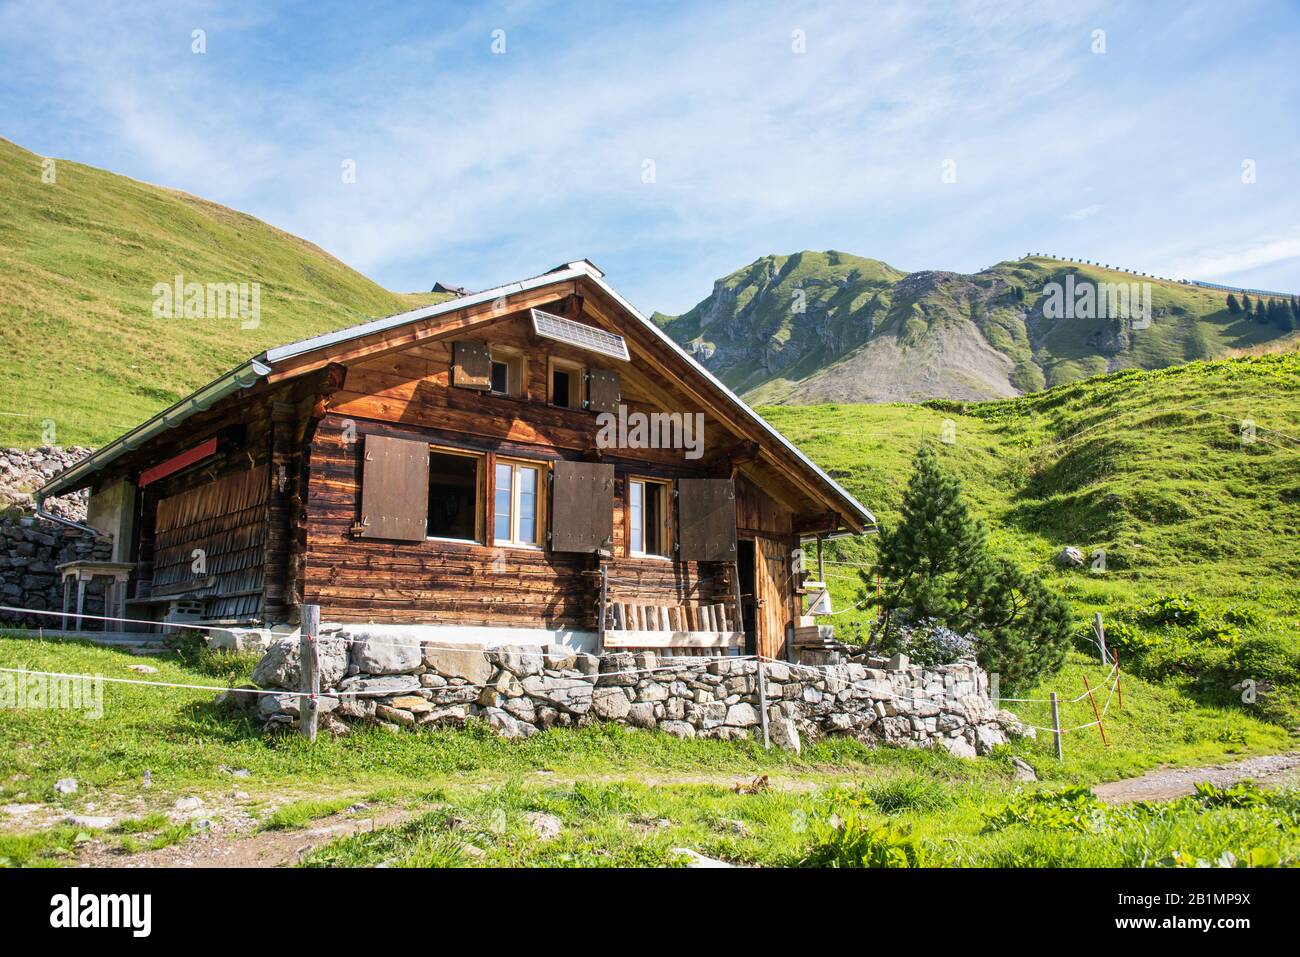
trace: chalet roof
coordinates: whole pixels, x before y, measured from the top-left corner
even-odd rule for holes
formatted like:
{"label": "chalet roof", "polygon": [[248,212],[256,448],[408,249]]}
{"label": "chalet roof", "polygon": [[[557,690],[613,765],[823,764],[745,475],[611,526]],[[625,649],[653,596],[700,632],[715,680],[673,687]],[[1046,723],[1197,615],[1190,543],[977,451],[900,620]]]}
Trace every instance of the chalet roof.
{"label": "chalet roof", "polygon": [[658,327],[604,281],[604,273],[587,259],[562,264],[543,274],[509,284],[367,322],[266,350],[136,427],[50,480],[38,493],[42,499],[87,486],[96,472],[121,456],[238,391],[252,387],[295,358],[415,322],[436,318],[513,294],[579,279],[594,283],[627,314],[655,336],[665,348],[687,362],[696,374],[719,392],[720,397],[779,444],[815,475],[856,518],[867,527],[877,524],[874,515],[808,457]]}

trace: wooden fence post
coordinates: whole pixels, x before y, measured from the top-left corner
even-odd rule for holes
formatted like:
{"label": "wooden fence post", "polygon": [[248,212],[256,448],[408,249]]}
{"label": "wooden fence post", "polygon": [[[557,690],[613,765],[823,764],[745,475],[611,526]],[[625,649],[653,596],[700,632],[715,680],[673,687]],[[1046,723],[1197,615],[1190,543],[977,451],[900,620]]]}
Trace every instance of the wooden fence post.
{"label": "wooden fence post", "polygon": [[608,612],[608,568],[602,560],[598,558],[600,574],[599,615],[597,635],[597,654],[603,654],[604,650],[606,623]]}
{"label": "wooden fence post", "polygon": [[1096,612],[1094,618],[1093,625],[1094,631],[1099,649],[1102,664],[1107,666],[1110,662],[1105,639],[1105,632],[1101,612]]}
{"label": "wooden fence post", "polygon": [[757,657],[756,662],[756,676],[758,687],[760,710],[760,724],[764,749],[770,749],[770,743],[768,709],[766,690],[765,665],[763,657]]}
{"label": "wooden fence post", "polygon": [[1057,692],[1050,692],[1051,711],[1056,753],[1058,760],[1063,760],[1062,735],[1060,721]]}
{"label": "wooden fence post", "polygon": [[320,691],[320,678],[318,645],[317,641],[320,619],[320,609],[318,605],[304,604],[302,608],[300,635],[301,689],[304,695],[300,700],[300,729],[309,742],[315,742],[318,723],[318,706],[317,697]]}

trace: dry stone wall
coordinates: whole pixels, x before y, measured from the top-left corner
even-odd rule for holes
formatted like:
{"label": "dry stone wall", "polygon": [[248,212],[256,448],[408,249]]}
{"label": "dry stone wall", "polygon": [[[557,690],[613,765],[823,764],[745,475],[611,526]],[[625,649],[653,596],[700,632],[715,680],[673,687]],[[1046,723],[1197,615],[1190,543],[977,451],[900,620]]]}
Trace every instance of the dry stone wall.
{"label": "dry stone wall", "polygon": [[[996,708],[988,697],[987,677],[972,661],[932,668],[894,667],[882,660],[813,667],[763,662],[763,692],[759,688],[759,663],[751,658],[662,657],[651,653],[583,654],[557,645],[451,649],[394,635],[370,636],[363,627],[325,626],[318,642],[323,693],[318,700],[323,729],[346,734],[348,720],[375,722],[393,729],[463,723],[477,717],[508,738],[527,738],[541,730],[607,721],[661,731],[683,738],[739,739],[760,736],[765,700],[770,738],[777,745],[798,751],[804,741],[840,734],[868,741],[911,747],[941,746],[962,757],[986,753],[1013,735],[1033,734],[1010,713]],[[264,688],[299,691],[298,638],[277,639],[254,671],[253,682]],[[258,696],[247,704],[270,726],[296,724],[300,697],[286,694]]]}
{"label": "dry stone wall", "polygon": [[[112,550],[111,538],[97,539],[64,525],[34,517],[33,490],[89,453],[87,448],[44,446],[36,449],[0,448],[0,605],[39,610],[61,609],[61,588],[56,566],[61,563],[81,559],[109,560]],[[47,506],[53,513],[79,522],[85,519],[87,494],[84,490],[74,495],[48,501]],[[57,628],[61,621],[49,617],[0,611],[0,626]],[[88,588],[85,613],[103,614],[103,582],[94,582]],[[88,626],[98,628],[98,622]]]}

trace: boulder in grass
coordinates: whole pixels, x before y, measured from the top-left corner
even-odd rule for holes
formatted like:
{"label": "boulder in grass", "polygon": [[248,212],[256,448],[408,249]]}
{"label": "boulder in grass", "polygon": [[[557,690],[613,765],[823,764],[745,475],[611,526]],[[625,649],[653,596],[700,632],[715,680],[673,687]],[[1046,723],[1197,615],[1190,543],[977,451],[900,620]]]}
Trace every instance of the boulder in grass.
{"label": "boulder in grass", "polygon": [[1083,553],[1079,548],[1072,546],[1065,546],[1055,557],[1055,562],[1062,567],[1071,567],[1075,568],[1082,567],[1085,562],[1085,557]]}

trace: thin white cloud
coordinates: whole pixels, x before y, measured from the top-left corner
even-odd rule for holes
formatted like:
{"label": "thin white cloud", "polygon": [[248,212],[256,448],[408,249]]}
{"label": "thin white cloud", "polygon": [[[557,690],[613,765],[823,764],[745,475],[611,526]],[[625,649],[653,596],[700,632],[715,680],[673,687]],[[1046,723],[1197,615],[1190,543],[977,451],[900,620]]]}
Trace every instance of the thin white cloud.
{"label": "thin white cloud", "polygon": [[1293,233],[1262,242],[1230,248],[1220,248],[1198,258],[1183,260],[1175,265],[1176,274],[1187,277],[1212,279],[1242,273],[1294,259],[1300,259],[1300,226]]}
{"label": "thin white cloud", "polygon": [[1090,204],[1090,205],[1079,208],[1067,214],[1065,218],[1072,221],[1081,221],[1097,214],[1104,208],[1103,204]]}

